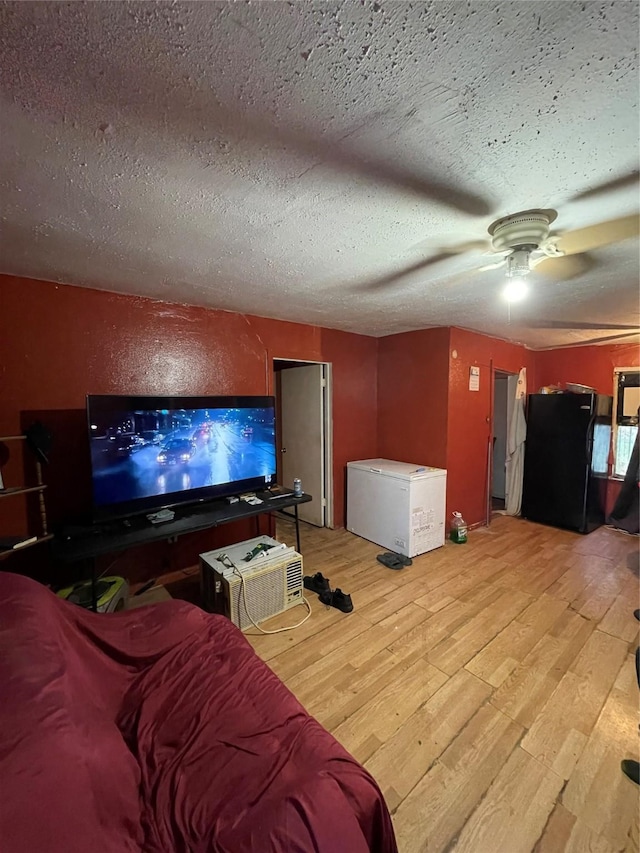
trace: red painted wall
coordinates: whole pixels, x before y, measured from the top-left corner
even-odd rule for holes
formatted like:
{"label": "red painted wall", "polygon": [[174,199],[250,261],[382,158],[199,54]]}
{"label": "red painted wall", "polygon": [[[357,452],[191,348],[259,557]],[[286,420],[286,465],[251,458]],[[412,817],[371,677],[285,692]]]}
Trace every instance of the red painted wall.
{"label": "red painted wall", "polygon": [[595,387],[599,393],[611,395],[613,391],[613,372],[615,367],[636,367],[640,365],[640,347],[636,344],[624,345],[597,345],[541,351],[535,353],[537,386],[556,384],[564,387],[567,382],[578,383]]}
{"label": "red painted wall", "polygon": [[[484,521],[486,517],[486,505],[489,437],[492,429],[492,381],[491,368],[516,374],[523,367],[527,367],[529,391],[532,387],[530,378],[535,372],[535,354],[521,346],[457,328],[452,328],[449,347],[448,419],[446,465],[448,471],[447,510],[448,518],[454,511],[460,511],[469,525]],[[469,391],[469,374],[471,365],[480,367],[480,391]]]}
{"label": "red painted wall", "polygon": [[333,397],[333,431],[334,520],[336,526],[344,526],[346,522],[346,465],[349,461],[376,456],[378,443],[377,416],[378,405],[376,381],[378,366],[378,341],[374,338],[350,334],[330,329],[321,329],[322,360],[332,363]]}
{"label": "red painted wall", "polygon": [[[440,328],[386,337],[379,340],[378,385],[378,436],[379,456],[447,468],[447,516],[457,509],[470,525],[486,519],[487,459],[492,414],[491,367],[516,374],[524,365],[530,374],[534,374],[535,355],[524,347],[456,328]],[[480,367],[480,391],[469,391],[469,370],[472,365]]]}
{"label": "red painted wall", "polygon": [[378,455],[383,458],[444,468],[447,460],[448,389],[448,358],[450,329],[436,328],[391,336],[378,339]]}
{"label": "red painted wall", "polygon": [[[273,392],[272,358],[281,357],[333,362],[334,394],[335,523],[344,524],[344,464],[348,459],[376,454],[377,340],[316,327],[163,302],[8,276],[0,276],[0,363],[2,367],[0,394],[0,435],[18,432],[37,412],[53,430],[55,443],[46,477],[51,484],[48,497],[52,523],[65,521],[88,510],[89,478],[84,407],[86,393],[179,394],[263,394]],[[154,554],[148,569],[153,573],[195,564],[198,552],[214,546],[211,532],[181,537],[176,545],[142,549]],[[127,575],[121,564],[145,558],[135,551],[133,558],[121,557],[115,569]],[[230,525],[214,533],[219,536],[238,538]],[[10,524],[11,511],[4,513],[4,524]],[[34,559],[38,548],[24,553]],[[132,565],[129,578],[138,571]]]}
{"label": "red painted wall", "polygon": [[[448,468],[448,514],[459,509],[470,524],[483,521],[486,514],[487,447],[490,433],[491,401],[490,366],[513,373],[527,366],[530,392],[545,384],[573,381],[591,384],[603,392],[611,391],[613,367],[639,365],[637,346],[585,347],[534,353],[516,345],[460,329],[430,329],[378,339],[309,326],[0,275],[0,400],[0,434],[16,433],[38,415],[54,430],[55,442],[46,478],[50,485],[48,503],[53,524],[87,511],[90,497],[84,407],[85,393],[180,394],[260,394],[273,392],[272,360],[282,358],[331,362],[333,366],[334,519],[337,526],[345,523],[345,465],[353,459],[378,456]],[[194,564],[200,551],[254,532],[229,528],[180,538],[177,544],[149,546],[121,557],[114,569],[134,579]],[[0,519],[0,533],[7,532],[25,507],[5,498]],[[15,454],[5,476],[9,486],[23,476],[20,454]],[[469,366],[481,367],[480,392],[468,391]],[[24,559],[36,560],[41,550],[24,551]]]}

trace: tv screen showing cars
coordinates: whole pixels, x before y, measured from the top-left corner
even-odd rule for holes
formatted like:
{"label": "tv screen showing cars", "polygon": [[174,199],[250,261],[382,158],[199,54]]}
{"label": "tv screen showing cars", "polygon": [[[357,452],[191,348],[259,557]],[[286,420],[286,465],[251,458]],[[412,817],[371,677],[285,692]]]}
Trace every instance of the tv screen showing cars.
{"label": "tv screen showing cars", "polygon": [[276,471],[274,409],[270,407],[254,408],[176,409],[157,409],[122,411],[97,409],[89,414],[90,443],[93,479],[94,501],[98,507],[263,477],[269,483]]}

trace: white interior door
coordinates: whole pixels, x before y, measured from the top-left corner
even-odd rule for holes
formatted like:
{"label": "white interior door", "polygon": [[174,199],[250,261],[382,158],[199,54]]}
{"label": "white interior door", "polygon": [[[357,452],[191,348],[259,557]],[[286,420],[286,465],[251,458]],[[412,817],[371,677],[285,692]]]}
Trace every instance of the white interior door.
{"label": "white interior door", "polygon": [[[519,391],[519,382],[524,383],[520,391],[526,396],[526,370],[522,369],[522,376],[509,374],[507,384],[507,465],[505,488],[505,508],[509,514],[519,515],[522,489],[524,446],[520,448],[519,454],[521,458],[519,463],[514,459],[513,452],[509,456],[509,433],[512,428],[516,398]],[[510,496],[510,489],[514,493]]]}
{"label": "white interior door", "polygon": [[505,374],[496,373],[494,380],[494,396],[493,429],[494,440],[493,447],[493,463],[492,496],[497,498],[506,499],[506,465],[507,435],[508,381],[509,377]]}
{"label": "white interior door", "polygon": [[284,369],[280,371],[282,455],[281,465],[283,485],[292,488],[295,477],[301,479],[303,491],[312,495],[312,501],[298,506],[299,518],[320,527],[325,526],[325,515],[326,499],[325,490],[324,401],[325,397],[324,364],[312,364]]}

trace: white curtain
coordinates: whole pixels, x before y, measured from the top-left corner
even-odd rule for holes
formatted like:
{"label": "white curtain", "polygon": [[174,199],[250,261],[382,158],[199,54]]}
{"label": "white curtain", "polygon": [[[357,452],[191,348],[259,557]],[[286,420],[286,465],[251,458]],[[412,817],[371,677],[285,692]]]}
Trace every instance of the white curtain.
{"label": "white curtain", "polygon": [[527,391],[526,368],[521,368],[516,385],[515,398],[508,428],[507,441],[506,478],[506,502],[505,509],[507,514],[516,516],[520,515],[522,498],[524,459],[525,442],[527,430],[524,411]]}

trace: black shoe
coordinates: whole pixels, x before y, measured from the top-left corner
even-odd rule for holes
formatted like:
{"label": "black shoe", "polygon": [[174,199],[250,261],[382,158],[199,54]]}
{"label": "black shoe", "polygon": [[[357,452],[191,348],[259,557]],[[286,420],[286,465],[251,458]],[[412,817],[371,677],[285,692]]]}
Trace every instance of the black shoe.
{"label": "black shoe", "polygon": [[639,621],[640,621],[640,609],[636,609],[633,614],[635,618]]}
{"label": "black shoe", "polygon": [[393,552],[386,552],[383,554],[377,555],[377,560],[387,567],[395,570],[399,570],[405,567],[412,565],[412,559],[400,554]]}
{"label": "black shoe", "polygon": [[621,768],[624,774],[630,779],[637,784],[640,784],[640,764],[634,760],[625,759],[621,763]]}
{"label": "black shoe", "polygon": [[312,576],[303,576],[303,582],[304,588],[319,594],[330,591],[330,587],[329,580],[325,578],[320,572],[318,572]]}
{"label": "black shoe", "polygon": [[319,598],[322,603],[328,606],[332,606],[345,613],[353,612],[353,604],[350,595],[343,593],[339,588],[334,591],[329,589],[320,594]]}

